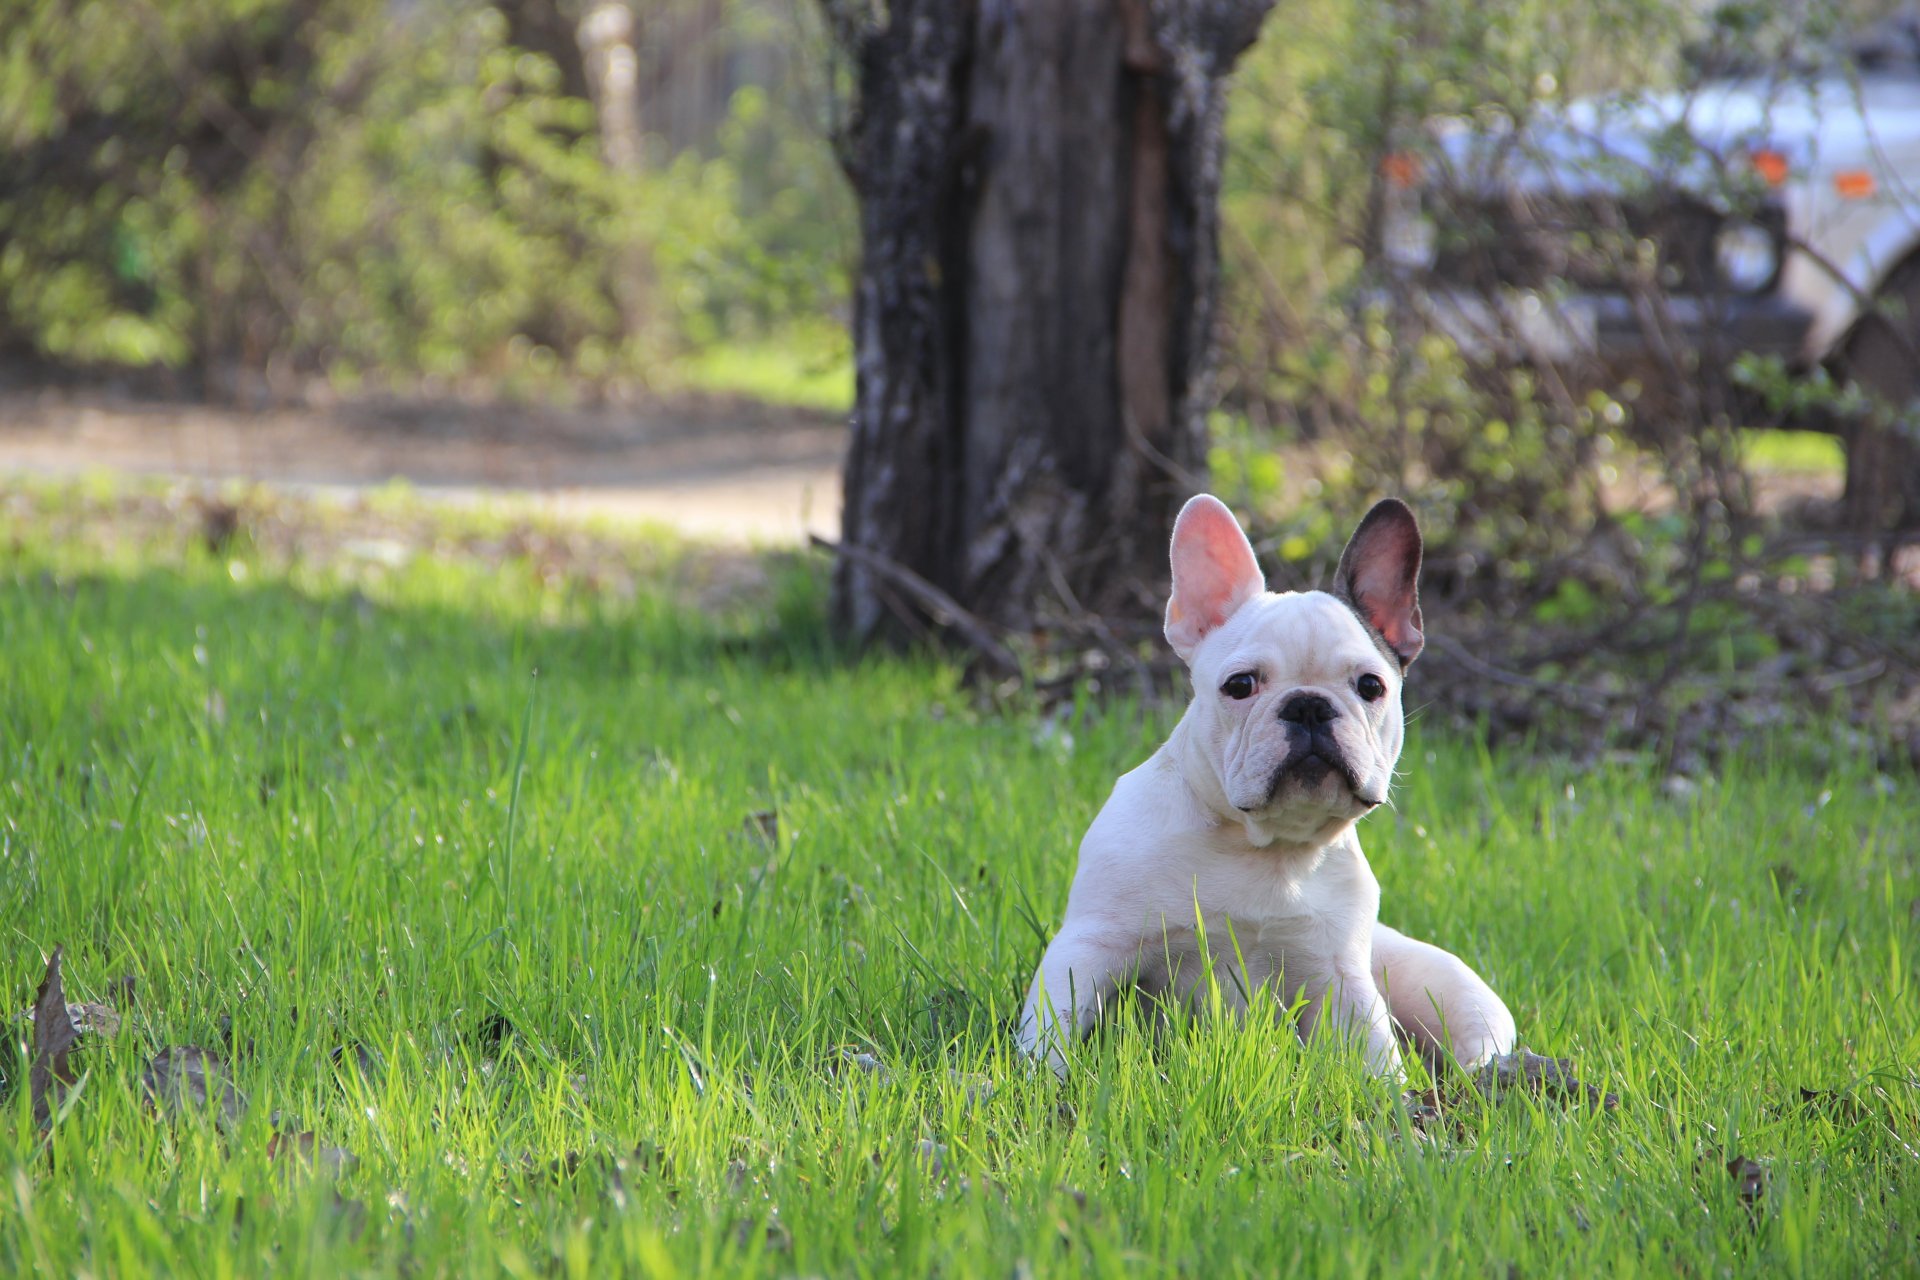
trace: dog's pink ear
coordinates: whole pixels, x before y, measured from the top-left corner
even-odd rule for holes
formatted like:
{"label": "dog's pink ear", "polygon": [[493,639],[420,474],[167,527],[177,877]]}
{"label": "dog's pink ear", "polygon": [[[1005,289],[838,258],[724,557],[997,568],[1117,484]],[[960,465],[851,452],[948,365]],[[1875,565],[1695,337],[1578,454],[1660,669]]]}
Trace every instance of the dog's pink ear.
{"label": "dog's pink ear", "polygon": [[1398,657],[1403,671],[1418,655],[1424,646],[1423,619],[1416,591],[1422,556],[1422,540],[1412,511],[1399,499],[1387,498],[1377,503],[1365,516],[1345,548],[1336,571],[1333,593],[1350,604],[1359,616],[1375,630]]}
{"label": "dog's pink ear", "polygon": [[1181,660],[1190,662],[1192,654],[1204,637],[1231,617],[1242,605],[1265,589],[1265,582],[1250,544],[1230,510],[1215,497],[1203,493],[1188,500],[1175,522],[1171,545],[1172,590],[1166,612],[1165,635]]}

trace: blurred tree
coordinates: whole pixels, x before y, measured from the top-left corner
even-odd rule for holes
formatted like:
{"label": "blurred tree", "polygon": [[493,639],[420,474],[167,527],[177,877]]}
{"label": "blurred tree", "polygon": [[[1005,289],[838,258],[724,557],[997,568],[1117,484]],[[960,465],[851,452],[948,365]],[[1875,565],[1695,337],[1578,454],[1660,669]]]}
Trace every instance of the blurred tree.
{"label": "blurred tree", "polygon": [[[366,385],[436,392],[454,383],[515,395],[637,377],[672,382],[682,356],[738,343],[803,349],[825,364],[840,359],[853,209],[791,53],[802,22],[774,0],[647,0],[640,26],[632,0],[408,0],[14,0],[0,24],[0,353],[32,359],[41,375],[113,365],[180,371],[177,386],[250,400],[298,395],[318,376],[349,392]],[[677,153],[654,119],[643,119],[648,66],[694,60],[728,69],[717,114],[700,114],[697,145]],[[576,25],[598,12],[602,23],[585,49]]]}
{"label": "blurred tree", "polygon": [[638,92],[638,59],[633,11],[623,0],[595,0],[579,25],[579,44],[584,53],[587,76],[599,123],[603,156],[611,168],[623,172],[638,171],[644,159],[644,137]]}
{"label": "blurred tree", "polygon": [[821,0],[839,48],[850,58],[858,96],[840,143],[861,206],[862,250],[853,326],[858,386],[833,608],[842,631],[865,640],[934,599],[908,573],[998,626],[1030,629],[1051,609],[1138,617],[1155,610],[1171,517],[1204,477],[1226,74],[1255,37],[1272,0],[895,0],[881,14],[863,0]]}
{"label": "blurred tree", "polygon": [[[646,158],[638,89],[638,59],[633,12],[625,0],[593,0],[578,28],[578,44],[584,54],[587,79],[595,105],[602,158],[612,173],[630,178],[639,174]],[[651,266],[646,246],[636,241],[628,248],[615,279],[609,283],[628,336],[638,335],[647,321]]]}
{"label": "blurred tree", "polygon": [[561,0],[495,0],[495,5],[507,22],[507,42],[514,47],[546,57],[559,73],[558,89],[566,97],[588,100],[592,97],[586,53],[579,35],[582,16],[579,5]]}
{"label": "blurred tree", "polygon": [[650,130],[660,138],[669,153],[710,146],[726,118],[733,93],[748,83],[768,83],[766,76],[751,81],[738,78],[742,56],[751,57],[753,40],[743,49],[738,36],[775,6],[767,0],[644,0],[640,97]]}

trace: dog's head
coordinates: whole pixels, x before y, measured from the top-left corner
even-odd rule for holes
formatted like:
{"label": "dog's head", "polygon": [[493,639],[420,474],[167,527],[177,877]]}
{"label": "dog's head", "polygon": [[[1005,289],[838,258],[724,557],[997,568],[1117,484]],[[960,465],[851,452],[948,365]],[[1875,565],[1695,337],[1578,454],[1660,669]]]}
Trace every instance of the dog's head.
{"label": "dog's head", "polygon": [[1401,690],[1404,673],[1424,645],[1417,591],[1422,542],[1412,513],[1400,500],[1382,500],[1363,519],[1342,554],[1330,592],[1269,593],[1249,542],[1228,508],[1208,494],[1188,501],[1175,523],[1171,550],[1173,587],[1166,614],[1166,636],[1191,672],[1195,697],[1184,721],[1192,751],[1218,784],[1214,800],[1239,813],[1254,844],[1321,845],[1386,799],[1404,736]]}

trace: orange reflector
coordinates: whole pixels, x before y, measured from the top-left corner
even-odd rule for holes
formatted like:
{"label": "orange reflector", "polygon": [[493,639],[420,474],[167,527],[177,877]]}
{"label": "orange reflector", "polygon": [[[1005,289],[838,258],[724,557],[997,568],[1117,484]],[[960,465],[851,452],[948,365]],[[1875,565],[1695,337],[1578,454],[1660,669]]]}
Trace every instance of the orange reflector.
{"label": "orange reflector", "polygon": [[1786,181],[1789,171],[1789,167],[1786,156],[1779,151],[1768,149],[1751,152],[1750,160],[1755,171],[1769,187],[1778,187]]}
{"label": "orange reflector", "polygon": [[1876,189],[1876,181],[1873,174],[1866,170],[1846,170],[1835,173],[1833,180],[1835,190],[1842,198],[1851,200],[1862,199],[1872,196]]}
{"label": "orange reflector", "polygon": [[1423,165],[1418,155],[1406,152],[1393,152],[1384,156],[1381,162],[1381,173],[1389,184],[1398,188],[1408,188],[1416,184],[1421,177]]}

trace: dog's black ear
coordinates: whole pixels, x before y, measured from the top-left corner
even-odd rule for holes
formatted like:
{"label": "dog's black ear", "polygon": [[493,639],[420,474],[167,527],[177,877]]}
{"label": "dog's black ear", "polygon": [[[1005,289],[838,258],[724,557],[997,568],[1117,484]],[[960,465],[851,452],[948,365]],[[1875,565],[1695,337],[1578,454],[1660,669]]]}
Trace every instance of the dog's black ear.
{"label": "dog's black ear", "polygon": [[1333,593],[1348,603],[1363,620],[1377,632],[1398,657],[1403,670],[1414,661],[1424,646],[1423,623],[1417,592],[1423,545],[1414,515],[1404,502],[1390,497],[1377,503],[1362,520],[1343,552],[1335,576]]}

